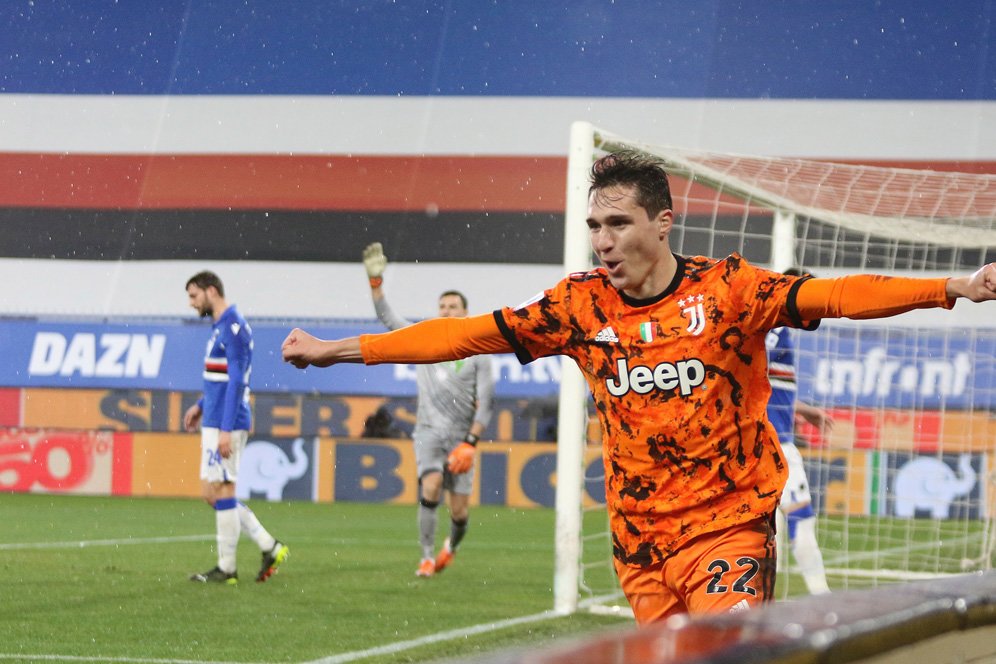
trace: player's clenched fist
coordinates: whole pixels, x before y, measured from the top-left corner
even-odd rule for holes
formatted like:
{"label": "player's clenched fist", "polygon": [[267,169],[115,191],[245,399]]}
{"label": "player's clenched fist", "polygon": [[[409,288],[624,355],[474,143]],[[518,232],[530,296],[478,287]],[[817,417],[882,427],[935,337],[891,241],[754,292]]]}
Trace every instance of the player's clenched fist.
{"label": "player's clenched fist", "polygon": [[996,299],[996,263],[989,263],[973,274],[970,280],[971,284],[974,288],[974,293],[968,297],[976,302]]}
{"label": "player's clenched fist", "polygon": [[985,265],[970,276],[953,277],[946,280],[946,295],[951,298],[965,297],[974,302],[982,302],[996,299],[996,262]]}
{"label": "player's clenched fist", "polygon": [[298,328],[294,328],[289,334],[282,343],[281,349],[283,359],[298,368],[305,368],[311,364],[309,350],[315,338],[311,335]]}
{"label": "player's clenched fist", "polygon": [[298,368],[303,369],[310,365],[322,367],[329,366],[332,362],[322,363],[319,354],[321,346],[321,341],[312,335],[298,328],[294,328],[284,341],[281,347],[283,359]]}

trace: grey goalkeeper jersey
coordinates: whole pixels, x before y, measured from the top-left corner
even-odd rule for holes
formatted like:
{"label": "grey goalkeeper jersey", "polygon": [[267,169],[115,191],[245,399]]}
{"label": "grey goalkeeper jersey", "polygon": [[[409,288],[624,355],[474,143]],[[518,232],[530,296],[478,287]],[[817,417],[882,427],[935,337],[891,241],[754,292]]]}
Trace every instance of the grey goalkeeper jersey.
{"label": "grey goalkeeper jersey", "polygon": [[[491,420],[494,385],[490,357],[479,354],[466,359],[439,363],[416,365],[417,379],[417,418],[416,427],[451,432],[457,440],[467,433],[475,421],[486,427]],[[387,303],[386,297],[374,302],[377,317],[386,327],[393,330],[408,326],[411,322],[396,315]]]}

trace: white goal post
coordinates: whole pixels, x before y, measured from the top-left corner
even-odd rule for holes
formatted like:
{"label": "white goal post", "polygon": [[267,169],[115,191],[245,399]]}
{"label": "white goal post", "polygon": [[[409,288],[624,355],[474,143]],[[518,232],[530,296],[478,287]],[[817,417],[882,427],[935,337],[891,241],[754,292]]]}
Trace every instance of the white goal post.
{"label": "white goal post", "polygon": [[[828,439],[802,430],[801,437],[816,436],[804,452],[818,516],[818,534],[832,588],[839,589],[948,574],[992,565],[996,492],[992,480],[996,450],[996,367],[996,312],[990,304],[948,312],[916,312],[885,321],[827,321],[797,349],[801,396],[830,411],[838,423]],[[809,160],[712,153],[646,144],[578,122],[571,126],[564,239],[564,273],[590,269],[592,259],[586,223],[588,176],[594,158],[622,148],[644,151],[663,159],[670,174],[675,216],[672,247],[676,253],[719,257],[735,251],[757,264],[776,270],[799,265],[823,277],[859,272],[911,276],[943,276],[968,273],[996,259],[996,176],[880,167]],[[614,580],[604,506],[592,504],[591,479],[583,475],[596,451],[587,446],[589,391],[573,362],[565,359],[559,398],[554,599],[554,610],[565,614],[620,594]],[[788,567],[778,582],[788,595],[804,591]],[[906,485],[919,481],[914,494]]]}

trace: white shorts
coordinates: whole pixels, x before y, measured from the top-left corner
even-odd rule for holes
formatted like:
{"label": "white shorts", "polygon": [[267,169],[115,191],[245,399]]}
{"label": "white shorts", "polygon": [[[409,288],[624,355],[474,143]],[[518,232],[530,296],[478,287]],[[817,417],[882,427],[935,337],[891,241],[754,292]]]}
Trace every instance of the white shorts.
{"label": "white shorts", "polygon": [[245,449],[248,438],[248,431],[242,430],[231,431],[231,455],[227,458],[222,458],[218,452],[219,428],[202,428],[201,435],[201,454],[200,479],[213,483],[236,483],[241,453]]}
{"label": "white shorts", "polygon": [[791,443],[781,445],[788,467],[788,478],[781,499],[780,506],[782,510],[787,512],[793,505],[797,509],[802,506],[810,504],[812,499],[802,456],[796,445]]}

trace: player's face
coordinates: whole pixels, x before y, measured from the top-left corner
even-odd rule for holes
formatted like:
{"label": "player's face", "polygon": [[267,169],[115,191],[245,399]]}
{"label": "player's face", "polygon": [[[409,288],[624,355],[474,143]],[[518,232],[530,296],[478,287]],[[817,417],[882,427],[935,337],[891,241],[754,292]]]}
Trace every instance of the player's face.
{"label": "player's face", "polygon": [[644,207],[638,204],[633,186],[619,186],[593,192],[590,197],[587,221],[592,249],[604,267],[613,286],[635,298],[648,298],[659,294],[667,287],[666,258],[670,252],[668,237],[673,221],[672,211],[666,209],[651,219]]}
{"label": "player's face", "polygon": [[462,302],[461,298],[456,295],[445,295],[440,298],[438,304],[439,308],[438,313],[439,317],[466,317],[467,311]]}
{"label": "player's face", "polygon": [[206,290],[200,288],[194,284],[190,284],[187,288],[188,300],[191,307],[196,310],[201,317],[209,317],[213,315],[213,309]]}

